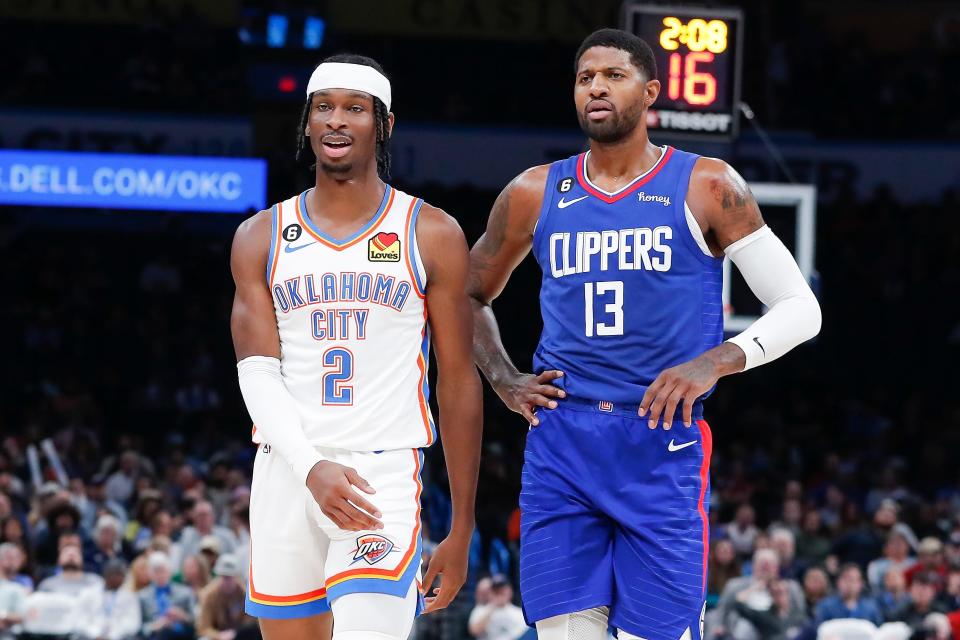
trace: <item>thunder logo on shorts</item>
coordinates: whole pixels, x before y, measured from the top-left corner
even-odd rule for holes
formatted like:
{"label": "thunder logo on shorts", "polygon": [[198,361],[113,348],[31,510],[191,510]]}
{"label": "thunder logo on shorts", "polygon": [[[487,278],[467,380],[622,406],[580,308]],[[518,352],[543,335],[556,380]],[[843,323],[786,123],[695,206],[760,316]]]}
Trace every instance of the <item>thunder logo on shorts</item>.
{"label": "thunder logo on shorts", "polygon": [[357,537],[357,548],[354,552],[353,559],[351,565],[363,560],[370,565],[376,564],[392,552],[399,551],[395,546],[391,540],[379,535],[372,534]]}

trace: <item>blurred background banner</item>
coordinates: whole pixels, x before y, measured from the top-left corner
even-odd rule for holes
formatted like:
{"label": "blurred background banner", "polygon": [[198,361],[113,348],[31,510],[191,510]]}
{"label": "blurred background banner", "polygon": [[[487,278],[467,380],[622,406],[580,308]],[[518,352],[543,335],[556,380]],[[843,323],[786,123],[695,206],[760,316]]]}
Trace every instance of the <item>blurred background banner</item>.
{"label": "blurred background banner", "polygon": [[0,204],[69,207],[98,207],[102,208],[234,213],[255,211],[266,207],[266,162],[255,159],[240,159],[28,151],[0,151]]}

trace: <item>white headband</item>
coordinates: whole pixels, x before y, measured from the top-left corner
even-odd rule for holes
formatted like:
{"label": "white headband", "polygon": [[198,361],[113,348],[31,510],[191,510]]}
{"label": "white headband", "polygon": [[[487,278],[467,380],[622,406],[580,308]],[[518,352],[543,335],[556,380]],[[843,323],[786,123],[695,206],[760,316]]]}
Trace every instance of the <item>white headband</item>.
{"label": "white headband", "polygon": [[364,65],[345,63],[323,63],[316,68],[309,79],[306,92],[308,97],[316,91],[328,89],[345,89],[365,92],[381,100],[389,112],[391,105],[391,88],[389,80],[374,68]]}

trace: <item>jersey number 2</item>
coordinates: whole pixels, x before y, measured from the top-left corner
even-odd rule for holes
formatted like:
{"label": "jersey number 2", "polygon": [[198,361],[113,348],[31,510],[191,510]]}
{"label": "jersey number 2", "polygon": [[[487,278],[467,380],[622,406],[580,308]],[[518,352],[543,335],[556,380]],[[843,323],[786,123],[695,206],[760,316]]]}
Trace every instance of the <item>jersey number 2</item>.
{"label": "jersey number 2", "polygon": [[335,369],[324,374],[322,379],[323,383],[323,405],[346,406],[353,406],[353,386],[344,384],[353,378],[354,368],[354,361],[352,352],[345,348],[335,347],[327,350],[323,355],[323,364],[325,368],[330,367]]}
{"label": "jersey number 2", "polygon": [[[585,333],[587,337],[623,335],[623,281],[605,281],[596,283],[588,282],[584,284],[585,310]],[[606,314],[613,316],[611,323],[603,322],[595,322],[594,315],[594,297],[604,296],[609,293],[613,293],[613,301],[605,304],[603,309]]]}

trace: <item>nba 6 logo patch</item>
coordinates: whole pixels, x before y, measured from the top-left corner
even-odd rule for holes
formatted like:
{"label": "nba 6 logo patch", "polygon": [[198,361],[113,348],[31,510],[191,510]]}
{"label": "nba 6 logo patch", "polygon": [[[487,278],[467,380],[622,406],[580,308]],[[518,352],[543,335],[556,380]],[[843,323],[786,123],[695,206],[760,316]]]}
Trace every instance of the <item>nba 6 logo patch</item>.
{"label": "nba 6 logo patch", "polygon": [[374,565],[380,561],[390,553],[395,551],[395,545],[388,539],[382,536],[374,534],[357,537],[357,548],[354,552],[353,561],[351,564],[364,560],[370,565]]}
{"label": "nba 6 logo patch", "polygon": [[380,232],[368,241],[368,260],[372,262],[399,262],[401,254],[401,245],[398,234],[392,233]]}

